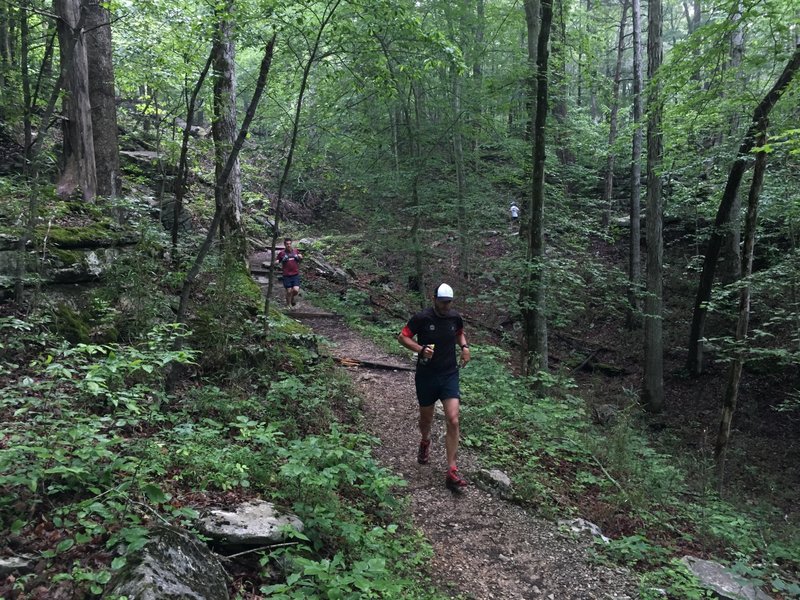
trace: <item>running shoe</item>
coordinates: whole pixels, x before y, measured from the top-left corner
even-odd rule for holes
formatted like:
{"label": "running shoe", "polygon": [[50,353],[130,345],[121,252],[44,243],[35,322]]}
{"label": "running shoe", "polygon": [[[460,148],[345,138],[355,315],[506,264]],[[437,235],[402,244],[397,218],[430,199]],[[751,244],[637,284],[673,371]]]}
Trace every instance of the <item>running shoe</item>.
{"label": "running shoe", "polygon": [[431,440],[421,440],[419,446],[418,451],[418,455],[417,460],[419,464],[428,464],[430,457],[430,450]]}
{"label": "running shoe", "polygon": [[451,467],[447,473],[445,484],[448,489],[453,490],[460,490],[468,485],[468,482],[461,476],[456,467]]}

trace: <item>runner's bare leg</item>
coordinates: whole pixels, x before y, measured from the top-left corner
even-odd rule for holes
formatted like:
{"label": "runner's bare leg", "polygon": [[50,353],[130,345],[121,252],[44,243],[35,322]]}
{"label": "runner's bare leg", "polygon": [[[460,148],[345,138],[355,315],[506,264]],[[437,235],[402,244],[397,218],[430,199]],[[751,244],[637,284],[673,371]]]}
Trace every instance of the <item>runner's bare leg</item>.
{"label": "runner's bare leg", "polygon": [[434,417],[435,408],[435,404],[428,406],[419,406],[419,428],[422,440],[429,440],[430,438],[432,422]]}
{"label": "runner's bare leg", "polygon": [[446,422],[446,451],[448,468],[456,467],[456,456],[459,443],[460,432],[459,417],[460,400],[457,398],[450,398],[442,401],[444,409]]}

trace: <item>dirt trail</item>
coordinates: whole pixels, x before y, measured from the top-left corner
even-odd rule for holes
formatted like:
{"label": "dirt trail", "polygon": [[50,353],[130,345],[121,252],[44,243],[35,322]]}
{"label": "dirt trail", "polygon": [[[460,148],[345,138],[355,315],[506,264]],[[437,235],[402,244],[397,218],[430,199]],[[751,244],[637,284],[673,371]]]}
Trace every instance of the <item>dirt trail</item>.
{"label": "dirt trail", "polygon": [[[434,549],[431,572],[441,591],[453,597],[480,599],[550,599],[554,600],[631,599],[639,597],[632,577],[624,569],[613,569],[591,564],[587,555],[588,540],[576,540],[560,531],[557,525],[533,516],[519,507],[472,485],[462,494],[454,495],[444,487],[444,422],[440,412],[434,422],[431,463],[422,467],[415,462],[418,440],[417,411],[412,372],[349,368],[349,372],[364,400],[365,418],[369,431],[382,441],[375,453],[381,464],[406,480],[414,522],[430,541]],[[330,341],[332,356],[398,363],[397,357],[390,356],[366,339],[347,328],[338,319],[302,318],[303,322]],[[479,468],[474,457],[462,451],[459,457],[459,469],[472,481]],[[317,310],[303,302],[298,313]],[[469,429],[469,423],[462,418],[462,428]]]}

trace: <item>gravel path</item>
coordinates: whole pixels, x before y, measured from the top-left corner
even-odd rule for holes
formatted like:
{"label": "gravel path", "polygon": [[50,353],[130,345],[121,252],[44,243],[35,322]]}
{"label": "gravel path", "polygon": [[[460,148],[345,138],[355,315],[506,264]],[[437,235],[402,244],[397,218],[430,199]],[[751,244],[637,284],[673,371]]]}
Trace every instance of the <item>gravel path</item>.
{"label": "gravel path", "polygon": [[[431,463],[422,467],[415,462],[418,440],[417,411],[412,372],[356,368],[348,368],[364,401],[364,414],[369,431],[382,441],[375,453],[381,464],[405,479],[409,484],[403,493],[408,495],[415,525],[428,537],[434,551],[431,570],[442,592],[452,597],[475,599],[550,599],[554,600],[633,599],[638,597],[633,579],[624,569],[613,569],[590,563],[587,553],[588,541],[575,539],[559,530],[556,524],[536,517],[519,507],[472,485],[464,493],[455,495],[445,489],[444,423],[439,412],[433,426]],[[333,356],[396,363],[399,358],[391,356],[335,319],[310,318],[302,321],[333,344],[330,351]],[[459,468],[469,480],[480,470],[475,458],[462,451],[459,456]],[[470,425],[462,419],[462,427],[468,429]]]}

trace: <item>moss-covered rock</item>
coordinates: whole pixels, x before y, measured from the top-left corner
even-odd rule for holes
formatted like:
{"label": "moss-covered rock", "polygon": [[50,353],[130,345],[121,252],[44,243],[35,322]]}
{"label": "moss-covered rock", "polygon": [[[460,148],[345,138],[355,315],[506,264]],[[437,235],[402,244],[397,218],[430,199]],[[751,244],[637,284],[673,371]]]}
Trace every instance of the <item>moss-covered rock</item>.
{"label": "moss-covered rock", "polygon": [[36,228],[37,245],[41,245],[46,238],[48,245],[61,249],[89,249],[104,248],[114,246],[135,244],[138,240],[139,236],[138,232],[116,229],[109,219],[97,222],[92,222],[73,227],[49,226],[41,226]]}
{"label": "moss-covered rock", "polygon": [[77,311],[68,304],[59,304],[54,311],[54,322],[56,332],[72,344],[85,343],[90,343],[90,326],[86,319]]}

